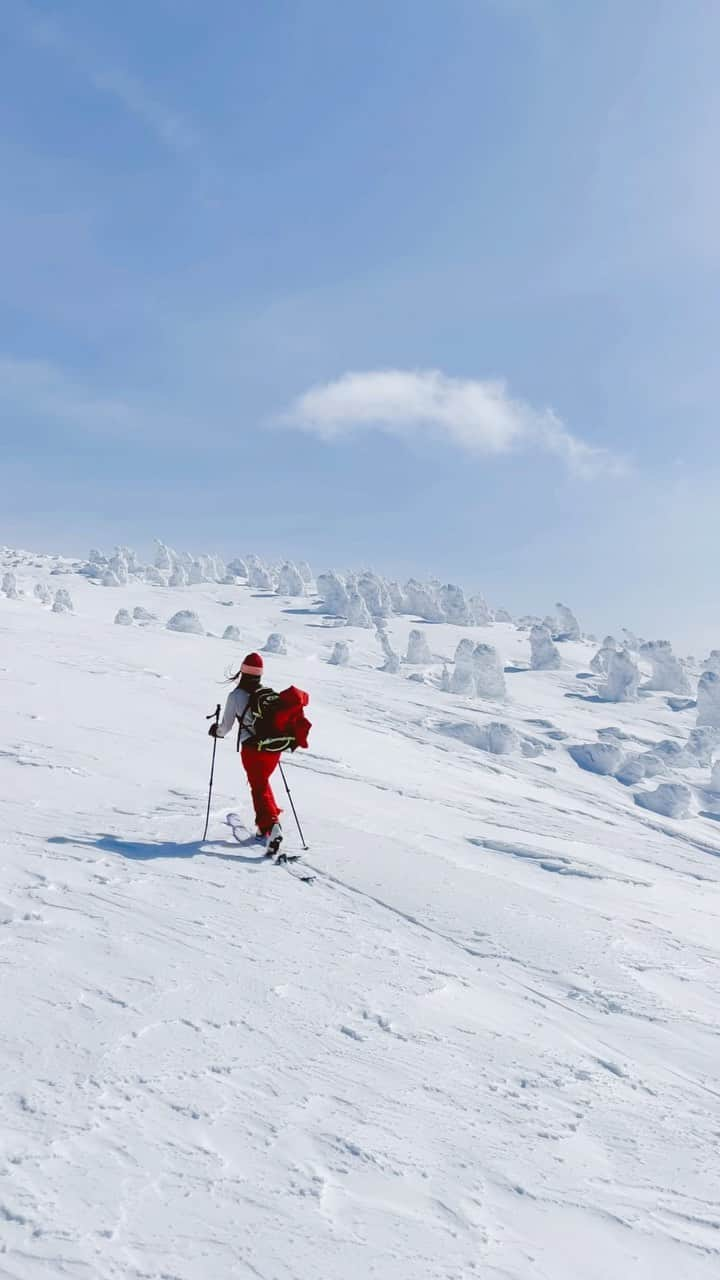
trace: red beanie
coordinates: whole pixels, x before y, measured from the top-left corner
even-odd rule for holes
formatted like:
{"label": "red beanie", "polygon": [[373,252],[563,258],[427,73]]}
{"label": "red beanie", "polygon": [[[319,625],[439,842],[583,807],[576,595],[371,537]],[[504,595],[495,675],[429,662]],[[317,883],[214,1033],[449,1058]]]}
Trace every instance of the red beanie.
{"label": "red beanie", "polygon": [[242,674],[257,676],[263,675],[263,658],[257,653],[254,652],[247,655],[243,661],[240,669]]}

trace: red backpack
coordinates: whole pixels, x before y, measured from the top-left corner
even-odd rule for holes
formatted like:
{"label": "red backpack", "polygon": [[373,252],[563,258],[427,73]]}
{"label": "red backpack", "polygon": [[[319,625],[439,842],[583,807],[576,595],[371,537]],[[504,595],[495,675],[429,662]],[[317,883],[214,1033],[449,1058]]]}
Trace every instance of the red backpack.
{"label": "red backpack", "polygon": [[308,736],[312,725],[303,712],[309,701],[309,695],[293,685],[279,693],[267,688],[261,688],[252,693],[241,723],[249,729],[251,735],[246,744],[258,750],[279,752],[308,747]]}

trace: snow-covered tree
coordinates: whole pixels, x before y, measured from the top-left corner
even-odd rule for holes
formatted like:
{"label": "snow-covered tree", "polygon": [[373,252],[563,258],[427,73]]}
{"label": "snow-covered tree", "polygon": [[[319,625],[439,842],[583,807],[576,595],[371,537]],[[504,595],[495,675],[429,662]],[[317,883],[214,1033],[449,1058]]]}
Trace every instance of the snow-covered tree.
{"label": "snow-covered tree", "polygon": [[277,595],[288,597],[298,597],[304,595],[304,584],[303,579],[297,567],[290,562],[285,562],[280,569],[276,589]]}
{"label": "snow-covered tree", "polygon": [[142,573],[144,567],[140,561],[134,549],[126,546],[121,546],[116,549],[116,553],[124,560],[129,574],[138,574]]}
{"label": "snow-covered tree", "polygon": [[149,611],[142,606],[136,606],[133,610],[133,615],[134,620],[140,623],[145,624],[157,621],[157,615]]}
{"label": "snow-covered tree", "polygon": [[432,662],[432,655],[427,640],[426,633],[418,629],[414,629],[410,631],[408,639],[408,649],[405,661],[410,664],[427,664]]}
{"label": "snow-covered tree", "polygon": [[581,635],[579,624],[575,616],[569,607],[559,602],[556,603],[558,630],[555,639],[572,640],[579,640]]}
{"label": "snow-covered tree", "polygon": [[697,726],[708,725],[720,727],[720,675],[712,671],[704,671],[700,677],[697,690]]}
{"label": "snow-covered tree", "polygon": [[338,617],[347,617],[349,609],[349,599],[345,583],[337,573],[330,571],[319,575],[316,586],[318,594],[321,600],[321,609],[324,613]]}
{"label": "snow-covered tree", "polygon": [[49,604],[52,599],[52,595],[47,586],[43,583],[36,583],[34,590],[34,596],[43,604]]}
{"label": "snow-covered tree", "polygon": [[689,694],[691,690],[690,682],[678,659],[673,653],[670,643],[665,640],[645,642],[640,648],[640,656],[651,664],[652,672],[650,679],[645,685],[645,689],[661,690],[679,694]]}
{"label": "snow-covered tree", "polygon": [[155,539],[157,547],[154,564],[157,569],[165,573],[169,573],[173,571],[175,560],[175,553],[171,552],[170,548],[160,540]]}
{"label": "snow-covered tree", "polygon": [[222,639],[238,643],[241,639],[241,634],[237,626],[230,624],[224,628]]}
{"label": "snow-covered tree", "polygon": [[702,664],[703,670],[712,671],[720,675],[720,649],[713,649]]}
{"label": "snow-covered tree", "polygon": [[615,702],[633,701],[637,696],[640,676],[639,671],[629,652],[625,649],[614,650],[609,653],[606,671],[606,681],[598,690],[599,695],[604,701]]}
{"label": "snow-covered tree", "polygon": [[199,559],[193,560],[187,572],[187,577],[188,585],[200,585],[206,580],[202,565]]}
{"label": "snow-covered tree", "polygon": [[443,615],[448,622],[457,625],[465,626],[472,625],[475,620],[472,610],[469,606],[462,588],[453,584],[446,584],[439,589],[438,596],[438,602]]}
{"label": "snow-covered tree", "polygon": [[490,699],[501,699],[506,697],[506,689],[503,665],[497,650],[491,645],[480,643],[475,646],[472,657],[475,686],[475,691],[478,697]]}
{"label": "snow-covered tree", "polygon": [[181,563],[175,565],[169,579],[168,586],[172,588],[181,588],[188,585],[188,575],[186,570]]}
{"label": "snow-covered tree", "polygon": [[552,640],[548,627],[541,625],[534,625],[530,632],[531,658],[530,667],[535,670],[548,670],[560,668],[561,663],[560,655]]}
{"label": "snow-covered tree", "polygon": [[110,560],[109,568],[117,580],[118,585],[124,586],[128,584],[129,578],[128,563],[123,549],[119,548]]}
{"label": "snow-covered tree", "polygon": [[348,598],[347,622],[349,626],[359,627],[369,629],[373,627],[373,622],[365,602],[361,595],[356,591],[352,591]]}
{"label": "snow-covered tree", "polygon": [[243,558],[235,557],[227,565],[227,572],[234,577],[248,578],[248,567]]}
{"label": "snow-covered tree", "polygon": [[465,696],[474,696],[476,691],[474,661],[474,643],[468,638],[464,638],[458,644],[454,658],[454,668],[450,682],[450,691],[455,694]]}
{"label": "snow-covered tree", "polygon": [[399,674],[401,667],[400,657],[393,649],[386,630],[383,624],[378,621],[375,625],[376,632],[382,649],[385,656],[385,661],[381,670],[388,673],[395,674]]}
{"label": "snow-covered tree", "polygon": [[73,604],[70,596],[68,592],[65,588],[59,588],[55,594],[52,609],[53,613],[62,613],[73,612]]}
{"label": "snow-covered tree", "polygon": [[16,577],[13,571],[8,571],[3,575],[2,584],[2,594],[9,599],[19,599]]}
{"label": "snow-covered tree", "polygon": [[720,793],[720,760],[718,760],[713,763],[711,771],[710,790],[716,793]]}
{"label": "snow-covered tree", "polygon": [[439,687],[442,692],[451,692],[451,679],[449,669],[445,663],[442,670]]}
{"label": "snow-covered tree", "polygon": [[478,593],[472,596],[469,603],[470,610],[474,621],[476,625],[485,626],[490,625],[493,621],[493,615],[483,595]]}
{"label": "snow-covered tree", "polygon": [[310,565],[305,559],[297,563],[297,568],[303,582],[306,587],[311,585],[315,579]]}
{"label": "snow-covered tree", "polygon": [[377,575],[366,570],[358,577],[357,590],[364,600],[371,618],[384,618],[389,616],[392,611],[391,600],[386,585]]}
{"label": "snow-covered tree", "polygon": [[205,635],[205,630],[196,612],[188,610],[180,610],[171,617],[166,624],[166,629],[176,632],[201,635]]}
{"label": "snow-covered tree", "polygon": [[347,642],[343,641],[336,641],[333,650],[328,660],[329,664],[334,665],[343,666],[348,665],[350,658],[350,651]]}
{"label": "snow-covered tree", "polygon": [[287,654],[287,646],[285,638],[281,633],[274,632],[269,635],[263,648],[263,652],[284,656]]}
{"label": "snow-covered tree", "polygon": [[437,623],[445,621],[445,615],[440,605],[436,588],[431,584],[425,585],[414,579],[410,579],[405,585],[404,592],[406,603],[406,611],[423,619],[428,622]]}
{"label": "snow-covered tree", "polygon": [[108,568],[103,572],[102,583],[102,587],[112,588],[119,587],[121,584],[117,576],[112,569]]}
{"label": "snow-covered tree", "polygon": [[154,566],[149,566],[145,568],[143,576],[148,584],[163,587],[167,585],[165,576],[159,569]]}
{"label": "snow-covered tree", "polygon": [[127,609],[122,608],[117,611],[114,619],[115,625],[129,626],[133,626],[133,619]]}
{"label": "snow-covered tree", "polygon": [[403,614],[409,612],[405,595],[400,585],[397,581],[391,580],[386,583],[388,595],[393,613],[398,614]]}
{"label": "snow-covered tree", "polygon": [[591,660],[589,665],[592,672],[599,675],[606,675],[609,663],[611,659],[611,655],[617,651],[618,647],[616,640],[610,635],[605,637],[600,648]]}
{"label": "snow-covered tree", "polygon": [[494,611],[494,621],[498,623],[512,623],[513,619],[510,613],[506,609],[501,607]]}
{"label": "snow-covered tree", "polygon": [[272,592],[274,589],[274,583],[269,570],[260,564],[249,566],[248,582],[251,589],[264,592]]}

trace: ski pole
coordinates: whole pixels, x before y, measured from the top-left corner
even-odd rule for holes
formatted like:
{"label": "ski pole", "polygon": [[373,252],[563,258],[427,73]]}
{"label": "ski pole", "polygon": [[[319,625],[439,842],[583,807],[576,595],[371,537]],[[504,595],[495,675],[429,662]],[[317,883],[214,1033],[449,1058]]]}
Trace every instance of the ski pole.
{"label": "ski pole", "polygon": [[[213,743],[212,760],[210,777],[207,809],[205,826],[202,840],[205,841],[207,834],[209,822],[210,811],[214,774],[215,759],[217,742],[217,737],[213,737]],[[206,716],[206,720],[210,720],[214,719],[216,728],[219,722],[221,708],[220,704],[217,704],[215,713]]]}
{"label": "ski pole", "polygon": [[308,849],[298,817],[284,771],[280,762],[279,764],[280,772],[288,797],[302,843],[303,850],[307,851]]}

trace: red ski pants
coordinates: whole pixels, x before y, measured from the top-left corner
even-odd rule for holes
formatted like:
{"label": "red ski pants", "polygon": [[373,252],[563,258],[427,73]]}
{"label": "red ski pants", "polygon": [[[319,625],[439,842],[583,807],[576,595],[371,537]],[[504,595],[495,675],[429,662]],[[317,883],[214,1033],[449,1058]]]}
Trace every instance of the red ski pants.
{"label": "red ski pants", "polygon": [[275,799],[269,780],[280,759],[280,752],[259,751],[250,745],[242,745],[241,756],[251,790],[258,830],[264,835],[268,834],[281,812]]}

